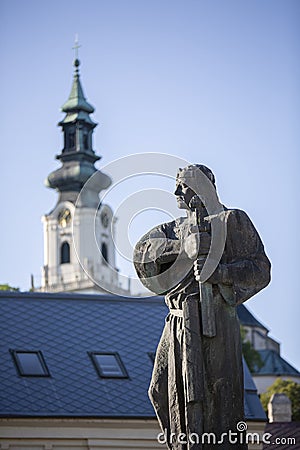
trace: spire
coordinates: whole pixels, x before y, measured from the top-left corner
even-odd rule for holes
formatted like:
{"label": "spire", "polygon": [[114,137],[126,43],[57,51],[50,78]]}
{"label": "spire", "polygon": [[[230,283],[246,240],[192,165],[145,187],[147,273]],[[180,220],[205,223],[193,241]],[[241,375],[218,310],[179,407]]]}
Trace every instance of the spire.
{"label": "spire", "polygon": [[67,113],[79,111],[81,110],[86,112],[89,114],[94,112],[93,106],[88,103],[84,95],[80,80],[79,71],[80,61],[78,58],[78,50],[81,46],[78,41],[78,33],[75,36],[75,44],[73,48],[75,55],[74,63],[73,64],[75,69],[74,72],[74,78],[72,87],[71,92],[68,99],[62,107],[62,111]]}
{"label": "spire", "polygon": [[[93,149],[93,131],[97,124],[91,119],[90,114],[94,112],[93,106],[88,103],[84,95],[79,76],[78,41],[75,41],[75,59],[74,64],[75,72],[71,92],[68,99],[62,107],[62,111],[66,113],[65,117],[58,124],[62,129],[64,136],[64,146],[61,152],[56,158],[62,162],[62,166],[50,174],[46,181],[46,186],[57,190],[60,194],[59,202],[64,200],[68,200],[74,202],[78,194],[86,182],[97,170],[93,164],[100,159]],[[95,205],[99,202],[99,192],[109,186],[111,182],[110,178],[99,170],[98,184],[99,190],[90,195],[90,199]]]}
{"label": "spire", "polygon": [[74,61],[74,66],[75,68],[73,84],[71,90],[68,100],[64,103],[62,107],[62,111],[68,113],[75,113],[81,111],[83,111],[89,114],[94,112],[93,106],[88,103],[84,95],[80,80],[79,70],[80,62],[77,57]]}

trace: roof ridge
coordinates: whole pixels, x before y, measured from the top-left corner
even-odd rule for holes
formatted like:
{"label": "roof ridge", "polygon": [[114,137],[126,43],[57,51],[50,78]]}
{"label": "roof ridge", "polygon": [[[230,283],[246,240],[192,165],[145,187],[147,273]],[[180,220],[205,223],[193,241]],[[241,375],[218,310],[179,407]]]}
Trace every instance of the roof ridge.
{"label": "roof ridge", "polygon": [[19,299],[27,299],[36,300],[40,299],[42,301],[47,300],[51,300],[82,301],[90,301],[111,302],[115,302],[142,303],[160,303],[158,304],[164,303],[164,297],[160,296],[138,297],[134,297],[124,296],[109,294],[92,294],[70,293],[64,292],[58,293],[34,292],[24,291],[26,292],[6,291],[0,291],[0,300],[5,299],[12,298],[16,300]]}

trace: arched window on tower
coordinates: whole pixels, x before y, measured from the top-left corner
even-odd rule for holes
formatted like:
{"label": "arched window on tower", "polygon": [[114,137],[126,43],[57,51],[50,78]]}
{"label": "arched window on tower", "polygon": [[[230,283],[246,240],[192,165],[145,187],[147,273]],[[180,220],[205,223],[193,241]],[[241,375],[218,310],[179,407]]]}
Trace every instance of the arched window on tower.
{"label": "arched window on tower", "polygon": [[86,134],[85,132],[83,136],[84,149],[87,150],[89,149],[88,136],[87,132]]}
{"label": "arched window on tower", "polygon": [[70,131],[68,136],[69,140],[69,148],[74,148],[75,146],[75,135],[74,131]]}
{"label": "arched window on tower", "polygon": [[60,255],[60,262],[61,264],[70,263],[70,246],[68,242],[63,242],[61,246]]}
{"label": "arched window on tower", "polygon": [[106,243],[103,242],[101,246],[101,250],[102,256],[104,260],[104,261],[108,263],[108,251]]}

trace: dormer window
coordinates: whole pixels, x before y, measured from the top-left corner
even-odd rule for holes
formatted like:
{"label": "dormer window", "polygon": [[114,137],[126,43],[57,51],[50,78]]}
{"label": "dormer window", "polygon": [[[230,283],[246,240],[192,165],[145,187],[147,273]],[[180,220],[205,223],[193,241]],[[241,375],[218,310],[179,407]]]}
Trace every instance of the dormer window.
{"label": "dormer window", "polygon": [[33,377],[49,377],[50,374],[43,356],[42,351],[10,350],[12,356],[17,369],[20,376]]}
{"label": "dormer window", "polygon": [[88,352],[91,358],[95,368],[100,378],[128,378],[128,374],[119,354],[117,352],[109,353],[111,352],[106,353],[94,352]]}

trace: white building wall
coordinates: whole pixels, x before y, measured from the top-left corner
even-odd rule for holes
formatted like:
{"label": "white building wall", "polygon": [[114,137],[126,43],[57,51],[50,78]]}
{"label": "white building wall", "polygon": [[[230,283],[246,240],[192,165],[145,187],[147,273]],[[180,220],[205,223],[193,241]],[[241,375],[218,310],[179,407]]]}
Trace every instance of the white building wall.
{"label": "white building wall", "polygon": [[[44,231],[44,266],[42,276],[42,291],[51,292],[74,292],[97,293],[106,290],[122,294],[129,293],[120,288],[118,272],[116,267],[115,248],[112,236],[113,218],[113,213],[110,207],[103,205],[98,212],[93,208],[77,208],[70,202],[61,202],[50,214],[43,217]],[[58,220],[60,212],[66,208],[70,210],[72,219],[67,226],[62,227]],[[61,247],[64,241],[70,245],[70,263],[61,264]],[[102,255],[101,248],[103,242],[106,244],[109,264],[105,261]],[[103,213],[106,217],[106,221],[103,220]]]}
{"label": "white building wall", "polygon": [[300,384],[300,376],[298,377],[294,376],[290,376],[262,375],[258,375],[252,374],[253,380],[257,388],[257,394],[261,394],[266,392],[268,387],[272,385],[276,380],[278,378],[280,378],[284,380],[289,380],[297,383]]}
{"label": "white building wall", "polygon": [[[147,420],[139,419],[127,420],[91,419],[38,419],[0,419],[0,429],[1,433],[0,444],[1,450],[108,450],[112,449],[117,450],[147,450],[158,449],[162,450],[166,449],[166,445],[158,442],[157,436],[161,432],[155,419]],[[249,443],[249,450],[255,450],[262,449],[261,443],[257,444],[257,440],[260,439],[264,431],[265,422],[248,422],[248,432],[257,434],[258,439],[254,441],[254,444]]]}
{"label": "white building wall", "polygon": [[253,347],[257,350],[262,350],[267,348],[266,345],[267,337],[266,335],[262,335],[261,332],[257,332],[255,329],[253,332],[253,339],[252,343]]}

